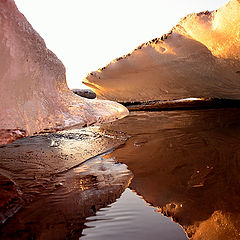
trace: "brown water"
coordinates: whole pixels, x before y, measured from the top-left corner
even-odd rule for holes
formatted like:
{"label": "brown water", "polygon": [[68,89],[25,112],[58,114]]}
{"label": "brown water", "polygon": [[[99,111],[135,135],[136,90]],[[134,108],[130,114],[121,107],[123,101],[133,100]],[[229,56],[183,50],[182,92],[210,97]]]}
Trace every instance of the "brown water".
{"label": "brown water", "polygon": [[[240,239],[240,127],[240,109],[195,110],[162,112],[133,112],[126,118],[100,127],[70,130],[54,134],[37,136],[19,140],[0,149],[0,193],[2,200],[0,205],[2,225],[0,239],[154,239],[187,239],[184,229],[189,238],[197,240],[230,240]],[[105,154],[91,158],[104,152]]]}
{"label": "brown water", "polygon": [[104,128],[114,129],[118,128],[132,136],[124,146],[111,153],[109,157],[113,157],[118,161],[126,164],[133,173],[134,177],[129,187],[135,191],[153,206],[158,207],[160,212],[167,216],[171,217],[184,228],[190,239],[216,240],[240,239],[240,155],[240,109],[219,109],[217,110],[210,110],[159,112],[143,112],[135,113],[117,123],[110,124]]}

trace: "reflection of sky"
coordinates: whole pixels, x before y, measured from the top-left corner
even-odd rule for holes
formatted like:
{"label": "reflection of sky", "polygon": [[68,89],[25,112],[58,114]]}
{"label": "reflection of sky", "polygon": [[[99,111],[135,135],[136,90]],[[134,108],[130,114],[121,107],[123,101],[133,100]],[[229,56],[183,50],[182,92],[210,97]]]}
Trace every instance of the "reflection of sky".
{"label": "reflection of sky", "polygon": [[154,38],[159,37],[163,34],[168,32],[180,19],[189,13],[216,9],[225,4],[229,0],[214,0],[210,1],[206,0],[199,1],[185,0],[180,1],[176,0],[170,0],[166,1],[160,0],[148,0],[147,2],[142,0],[124,0],[120,1],[104,0],[79,1],[77,0],[53,0],[49,1],[45,0],[15,0],[20,10],[45,40],[49,48],[62,60],[66,67],[68,83],[71,88],[83,87],[80,83],[83,78],[90,72],[104,66],[112,60],[130,52],[139,45]]}
{"label": "reflection of sky", "polygon": [[109,206],[97,212],[98,215],[87,218],[88,222],[86,224],[88,228],[84,229],[83,234],[87,236],[79,238],[83,240],[93,239],[102,240],[127,240],[131,239],[146,240],[146,239],[151,240],[155,239],[168,240],[176,239],[180,240],[187,239],[186,235],[179,225],[172,222],[170,218],[165,217],[158,213],[156,208],[149,206],[144,200],[129,189],[126,189],[119,200]]}

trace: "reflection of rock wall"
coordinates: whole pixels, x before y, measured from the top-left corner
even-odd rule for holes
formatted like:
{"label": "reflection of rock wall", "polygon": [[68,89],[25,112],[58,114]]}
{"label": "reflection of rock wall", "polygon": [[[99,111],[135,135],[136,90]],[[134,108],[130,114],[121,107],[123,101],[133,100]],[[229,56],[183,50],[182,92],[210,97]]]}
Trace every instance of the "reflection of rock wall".
{"label": "reflection of rock wall", "polygon": [[133,112],[129,117],[113,123],[101,126],[106,130],[114,131],[119,129],[131,137],[124,146],[112,152],[110,157],[121,163],[125,163],[134,176],[129,188],[134,190],[153,206],[158,207],[160,212],[178,222],[184,229],[190,238],[196,240],[239,240],[240,232],[240,192],[239,188],[240,180],[240,132],[240,109],[213,109],[212,110],[182,111],[150,112]]}
{"label": "reflection of rock wall", "polygon": [[33,136],[21,139],[0,148],[0,239],[19,239],[23,240],[28,239],[79,239],[86,217],[94,214],[99,208],[104,207],[116,200],[130,183],[132,175],[125,164],[115,164],[114,159],[106,159],[102,154],[123,144],[126,139],[125,135],[108,132],[103,132],[97,127],[87,127],[89,128],[67,130],[55,133]]}
{"label": "reflection of rock wall", "polygon": [[47,49],[43,39],[38,35],[27,21],[25,17],[19,12],[13,0],[7,0],[5,1],[0,1],[0,90],[0,129],[25,129],[29,135],[46,129],[62,128],[74,124],[86,125],[97,121],[110,120],[122,117],[127,114],[127,110],[120,105],[112,102],[105,102],[93,100],[91,101],[78,97],[67,88],[65,76],[65,68],[61,62],[51,51]]}
{"label": "reflection of rock wall", "polygon": [[228,98],[235,99],[240,97],[240,60],[239,62],[240,44],[239,38],[240,30],[240,4],[238,0],[231,0],[227,5],[214,12],[205,12],[197,14],[192,14],[181,20],[179,24],[168,34],[159,39],[155,39],[139,47],[131,53],[121,58],[117,59],[102,69],[89,74],[84,81],[85,84],[93,88],[99,97],[123,102],[176,99],[192,97],[205,97]]}
{"label": "reflection of rock wall", "polygon": [[[56,240],[61,239],[79,239],[82,235],[82,231],[85,227],[86,217],[95,215],[96,211],[116,201],[128,185],[131,178],[131,173],[124,164],[116,164],[112,161],[103,160],[99,157],[85,163],[81,166],[57,176],[55,186],[50,181],[44,189],[38,189],[38,198],[20,211],[12,218],[8,219],[7,223],[1,226],[0,239],[8,240],[13,239],[19,239],[23,240],[32,239]],[[4,201],[15,193],[8,188],[10,195],[3,199]],[[27,185],[32,184],[26,178]],[[38,188],[43,187],[39,183]],[[0,193],[4,192],[0,189]],[[106,166],[109,170],[106,171]],[[36,183],[35,180],[30,180]]]}

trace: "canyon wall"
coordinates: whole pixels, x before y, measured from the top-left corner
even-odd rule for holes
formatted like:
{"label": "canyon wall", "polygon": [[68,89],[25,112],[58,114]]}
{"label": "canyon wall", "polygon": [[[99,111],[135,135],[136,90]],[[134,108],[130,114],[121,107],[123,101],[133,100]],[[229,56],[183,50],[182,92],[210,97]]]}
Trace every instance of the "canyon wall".
{"label": "canyon wall", "polygon": [[113,61],[103,68],[89,74],[82,82],[94,90],[99,98],[112,100],[120,102],[132,102],[156,100],[170,100],[197,97],[198,98],[217,98],[240,99],[240,59],[239,55],[240,51],[240,0],[232,0],[217,11],[209,12],[208,11],[189,15],[183,19],[166,35],[143,44],[130,53]]}
{"label": "canyon wall", "polygon": [[96,122],[109,121],[117,119],[126,116],[128,113],[127,109],[119,104],[109,101],[90,100],[79,97],[71,92],[67,87],[65,73],[65,67],[55,54],[48,49],[44,41],[32,27],[25,17],[19,12],[13,0],[0,0],[0,94],[0,143],[6,143],[18,137],[29,135],[43,131],[50,131],[58,129],[62,129],[77,124],[81,126],[89,125]]}

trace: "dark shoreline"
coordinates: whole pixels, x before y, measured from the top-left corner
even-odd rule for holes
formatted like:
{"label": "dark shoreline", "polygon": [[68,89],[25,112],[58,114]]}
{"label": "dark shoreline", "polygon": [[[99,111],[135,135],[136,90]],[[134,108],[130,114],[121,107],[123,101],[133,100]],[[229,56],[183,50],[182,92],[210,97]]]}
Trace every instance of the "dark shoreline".
{"label": "dark shoreline", "polygon": [[229,108],[239,108],[240,106],[240,100],[229,99],[209,98],[188,98],[190,99],[172,100],[165,100],[167,101],[158,100],[143,102],[120,102],[120,105],[121,104],[128,108],[129,111],[164,111],[179,110],[183,110],[190,109],[188,110],[203,109],[208,109]]}

